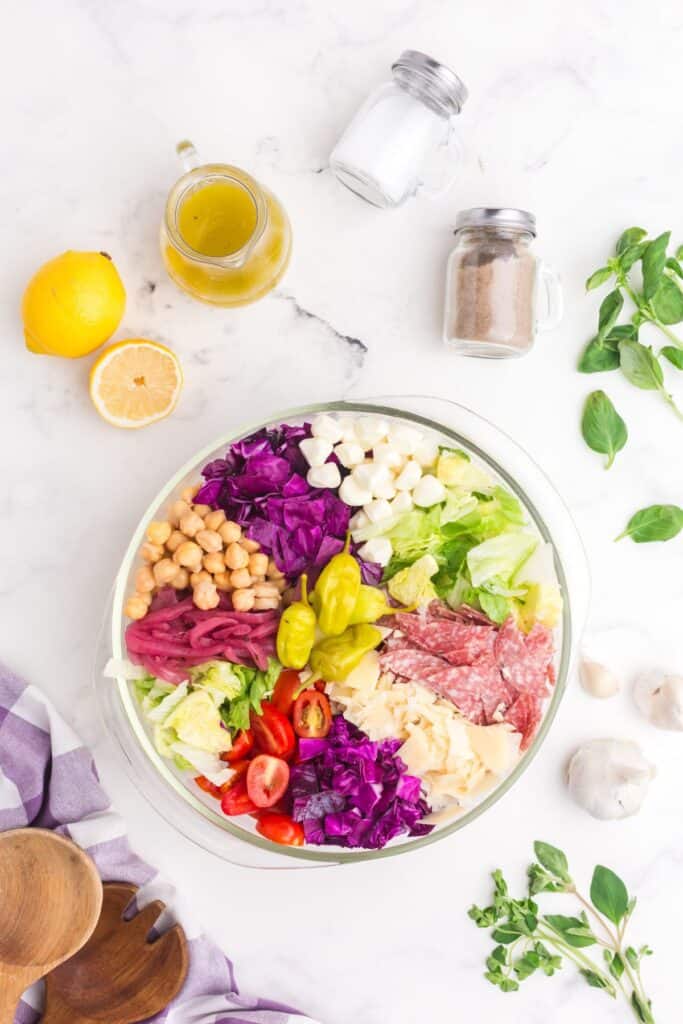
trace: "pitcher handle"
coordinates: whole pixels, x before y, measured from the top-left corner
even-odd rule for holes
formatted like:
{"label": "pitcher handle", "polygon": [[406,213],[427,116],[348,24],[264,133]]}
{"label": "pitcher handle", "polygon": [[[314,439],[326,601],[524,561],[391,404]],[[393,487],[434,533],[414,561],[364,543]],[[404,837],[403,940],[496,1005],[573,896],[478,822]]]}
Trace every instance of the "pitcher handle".
{"label": "pitcher handle", "polygon": [[190,140],[185,139],[180,141],[176,146],[176,152],[179,158],[185,173],[190,171],[201,165],[202,162],[194,145]]}
{"label": "pitcher handle", "polygon": [[543,289],[546,307],[544,315],[537,318],[537,332],[545,332],[556,328],[562,320],[564,308],[562,288],[559,275],[555,269],[541,260],[538,266],[539,283]]}

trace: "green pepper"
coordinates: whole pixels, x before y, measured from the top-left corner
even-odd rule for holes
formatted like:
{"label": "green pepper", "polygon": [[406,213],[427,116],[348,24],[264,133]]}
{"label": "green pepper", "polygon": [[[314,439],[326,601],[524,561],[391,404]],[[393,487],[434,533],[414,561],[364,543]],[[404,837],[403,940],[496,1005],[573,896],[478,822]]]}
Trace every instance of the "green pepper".
{"label": "green pepper", "polygon": [[313,680],[318,679],[337,682],[345,680],[366,654],[377,647],[382,641],[382,632],[377,628],[368,624],[356,624],[348,628],[339,636],[327,637],[314,646],[310,656],[310,666],[314,673]]}
{"label": "green pepper", "polygon": [[372,623],[384,616],[399,613],[413,612],[417,606],[415,604],[405,607],[395,607],[388,604],[384,594],[380,589],[367,585],[361,584],[357,600],[350,619],[350,625],[362,623]]}
{"label": "green pepper", "polygon": [[315,638],[316,622],[315,613],[308,600],[307,587],[307,577],[304,573],[301,578],[301,599],[291,604],[282,614],[278,628],[276,646],[278,658],[284,667],[300,670],[307,664]]}
{"label": "green pepper", "polygon": [[329,636],[337,636],[343,633],[349,624],[358,596],[361,584],[361,572],[359,563],[350,553],[350,535],[348,533],[343,551],[333,557],[321,572],[315,588],[318,623],[322,632]]}

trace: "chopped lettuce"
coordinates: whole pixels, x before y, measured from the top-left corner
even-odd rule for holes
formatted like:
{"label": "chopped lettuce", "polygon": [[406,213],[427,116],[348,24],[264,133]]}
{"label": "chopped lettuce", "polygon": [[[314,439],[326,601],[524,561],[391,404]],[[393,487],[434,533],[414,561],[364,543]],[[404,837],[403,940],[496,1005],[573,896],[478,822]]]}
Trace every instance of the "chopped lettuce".
{"label": "chopped lettuce", "polygon": [[242,688],[238,697],[222,704],[220,710],[221,717],[226,727],[233,731],[245,730],[249,728],[251,711],[261,715],[261,704],[264,699],[271,694],[281,670],[281,666],[277,660],[271,658],[265,673],[255,669],[250,669],[243,666],[233,666],[241,674],[243,681]]}
{"label": "chopped lettuce", "polygon": [[477,588],[494,579],[508,581],[512,579],[537,546],[537,540],[531,533],[521,532],[508,532],[489,538],[469,551],[466,560],[472,585]]}
{"label": "chopped lettuce", "polygon": [[216,755],[181,741],[177,741],[172,744],[171,755],[175,761],[180,758],[182,763],[189,764],[191,769],[204,776],[216,785],[220,786],[231,778],[233,770],[228,766]]}
{"label": "chopped lettuce", "polygon": [[559,587],[556,582],[551,583],[535,583],[529,584],[524,600],[517,608],[517,617],[520,627],[528,632],[533,626],[537,622],[551,629],[556,627],[559,623],[563,606],[562,596]]}
{"label": "chopped lettuce", "polygon": [[439,570],[439,564],[431,554],[427,554],[417,560],[412,565],[401,570],[390,580],[388,586],[389,594],[397,601],[404,605],[427,605],[432,600],[438,596],[432,580]]}
{"label": "chopped lettuce", "polygon": [[169,690],[159,699],[146,705],[145,701],[149,699],[149,696],[143,700],[143,707],[147,714],[147,718],[151,721],[157,723],[163,723],[178,704],[188,696],[188,683],[183,683],[176,687],[169,686]]}
{"label": "chopped lettuce", "polygon": [[231,748],[230,733],[223,726],[219,710],[211,694],[203,690],[194,690],[176,704],[163,723],[165,729],[173,729],[181,742],[210,753],[218,754]]}
{"label": "chopped lettuce", "polygon": [[465,452],[455,449],[443,449],[439,457],[436,472],[437,478],[447,487],[457,487],[469,491],[473,491],[490,487],[493,481],[489,473],[477,464],[472,462]]}
{"label": "chopped lettuce", "polygon": [[243,667],[224,661],[210,661],[190,669],[189,675],[193,687],[200,687],[220,696],[222,701],[226,699],[231,700],[239,696],[244,687]]}

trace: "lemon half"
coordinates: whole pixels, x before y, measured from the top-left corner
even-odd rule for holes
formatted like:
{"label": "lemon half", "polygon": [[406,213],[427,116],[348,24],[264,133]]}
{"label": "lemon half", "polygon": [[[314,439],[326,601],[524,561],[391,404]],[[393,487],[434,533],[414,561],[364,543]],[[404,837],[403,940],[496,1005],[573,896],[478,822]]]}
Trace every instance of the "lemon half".
{"label": "lemon half", "polygon": [[144,339],[132,339],[117,343],[103,352],[91,369],[89,387],[91,398],[99,414],[108,422],[116,426],[131,429],[142,427],[166,417],[176,405],[183,383],[181,366],[175,354],[163,345]]}

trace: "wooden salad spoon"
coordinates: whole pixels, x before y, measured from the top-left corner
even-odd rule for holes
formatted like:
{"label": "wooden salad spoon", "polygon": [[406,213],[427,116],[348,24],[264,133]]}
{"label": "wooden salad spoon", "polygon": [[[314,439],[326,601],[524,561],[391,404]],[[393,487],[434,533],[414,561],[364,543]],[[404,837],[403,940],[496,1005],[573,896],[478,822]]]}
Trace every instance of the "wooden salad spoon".
{"label": "wooden salad spoon", "polygon": [[21,995],[30,986],[79,950],[88,939],[96,926],[102,905],[102,884],[93,861],[71,841],[51,831],[29,828],[0,833],[0,1024],[11,1024]]}
{"label": "wooden salad spoon", "polygon": [[132,1024],[160,1013],[179,992],[187,974],[188,958],[186,939],[181,927],[176,925],[155,940],[149,942],[149,933],[165,907],[161,901],[153,901],[127,921],[123,915],[137,891],[134,886],[122,883],[107,883],[104,887],[104,897],[100,919],[89,941],[74,957],[57,968],[46,977],[46,1005],[41,1024]]}

